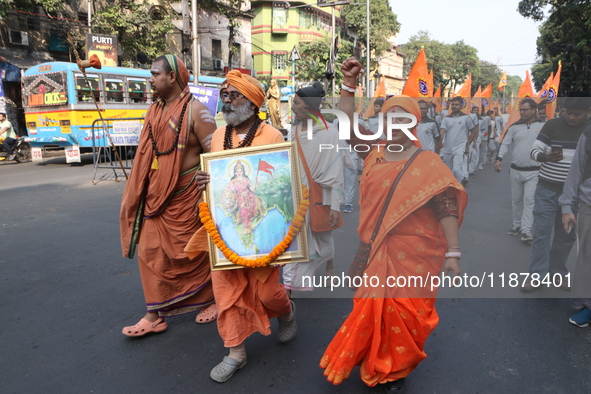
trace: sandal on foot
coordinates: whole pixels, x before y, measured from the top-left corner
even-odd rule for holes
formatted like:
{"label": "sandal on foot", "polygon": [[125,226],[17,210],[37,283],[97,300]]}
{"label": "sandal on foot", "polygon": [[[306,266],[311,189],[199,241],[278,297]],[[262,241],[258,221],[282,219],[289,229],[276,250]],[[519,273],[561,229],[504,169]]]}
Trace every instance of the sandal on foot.
{"label": "sandal on foot", "polygon": [[203,324],[212,322],[216,320],[218,316],[218,312],[217,305],[213,304],[208,307],[200,311],[201,312],[197,314],[195,321],[199,324]]}
{"label": "sandal on foot", "polygon": [[143,317],[136,325],[132,326],[124,327],[122,331],[123,334],[130,337],[137,337],[142,336],[149,333],[158,333],[166,330],[168,326],[165,320],[161,318],[154,322],[151,322]]}
{"label": "sandal on foot", "polygon": [[297,326],[295,316],[296,310],[295,303],[291,300],[291,309],[293,312],[293,316],[291,320],[283,322],[279,320],[278,339],[279,343],[285,344],[291,342],[295,338],[297,330]]}
{"label": "sandal on foot", "polygon": [[240,362],[233,359],[225,355],[222,362],[217,365],[212,369],[210,373],[210,377],[216,382],[223,383],[229,380],[237,370],[241,369],[247,364],[247,360]]}

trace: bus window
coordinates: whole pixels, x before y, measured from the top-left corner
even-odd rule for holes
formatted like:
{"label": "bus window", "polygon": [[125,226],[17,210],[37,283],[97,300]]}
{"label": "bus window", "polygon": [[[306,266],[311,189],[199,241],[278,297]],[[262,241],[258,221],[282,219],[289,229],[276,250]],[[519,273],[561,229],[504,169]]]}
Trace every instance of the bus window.
{"label": "bus window", "polygon": [[148,101],[147,84],[148,86],[147,80],[143,79],[133,78],[128,78],[128,89],[129,91],[130,103],[142,104],[146,104]]}
{"label": "bus window", "polygon": [[[77,99],[78,103],[92,103],[92,98],[86,82],[82,74],[75,74],[75,79],[76,91]],[[99,76],[95,75],[87,74],[87,77],[90,84],[96,100],[100,103],[100,93]]]}
{"label": "bus window", "polygon": [[115,79],[104,79],[105,86],[104,88],[106,96],[106,102],[111,103],[124,103],[124,93],[123,80]]}
{"label": "bus window", "polygon": [[64,71],[39,75],[27,76],[23,78],[23,86],[25,102],[25,106],[30,107],[36,107],[60,105],[64,105],[68,103],[66,80]]}

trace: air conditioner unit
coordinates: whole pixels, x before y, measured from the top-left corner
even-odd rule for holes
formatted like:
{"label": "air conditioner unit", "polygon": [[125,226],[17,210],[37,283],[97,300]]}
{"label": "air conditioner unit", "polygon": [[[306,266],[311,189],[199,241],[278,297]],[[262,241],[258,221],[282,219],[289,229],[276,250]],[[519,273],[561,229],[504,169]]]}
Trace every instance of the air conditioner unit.
{"label": "air conditioner unit", "polygon": [[222,70],[223,68],[223,63],[221,59],[213,59],[213,69],[216,70]]}
{"label": "air conditioner unit", "polygon": [[28,33],[20,31],[14,30],[10,30],[9,28],[9,43],[19,45],[27,46],[29,45],[28,38]]}

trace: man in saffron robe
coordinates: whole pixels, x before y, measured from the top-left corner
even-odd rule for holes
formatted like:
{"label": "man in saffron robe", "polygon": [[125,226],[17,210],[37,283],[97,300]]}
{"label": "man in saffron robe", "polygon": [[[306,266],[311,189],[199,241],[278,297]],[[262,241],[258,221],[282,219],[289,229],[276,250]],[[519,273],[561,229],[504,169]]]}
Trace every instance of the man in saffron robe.
{"label": "man in saffron robe", "polygon": [[[279,282],[280,268],[269,266],[261,268],[247,268],[212,272],[213,287],[216,305],[207,309],[217,309],[217,323],[219,333],[230,353],[211,371],[210,376],[213,380],[222,383],[230,379],[237,370],[243,368],[247,362],[246,352],[244,342],[253,332],[259,332],[266,336],[270,334],[270,318],[278,317],[279,323],[278,339],[280,343],[287,343],[294,339],[296,333],[295,306],[289,299],[285,290]],[[234,70],[228,73],[221,90],[221,96],[224,104],[222,108],[227,125],[216,130],[213,136],[211,150],[218,151],[248,146],[268,145],[285,141],[280,131],[261,121],[258,112],[263,103],[265,95],[262,85],[254,78]],[[203,229],[194,235],[186,249],[191,254],[205,248],[203,240],[206,234]],[[203,189],[210,180],[210,175],[200,170],[197,180]]]}
{"label": "man in saffron robe", "polygon": [[203,104],[193,98],[188,86],[189,73],[182,61],[174,55],[166,55],[158,58],[152,63],[150,83],[154,91],[159,97],[152,105],[148,111],[130,177],[123,195],[120,216],[121,241],[124,257],[133,258],[137,245],[139,269],[148,313],[135,325],[123,328],[123,334],[134,337],[164,331],[167,327],[164,317],[195,311],[210,305],[213,301],[208,252],[203,252],[190,258],[183,250],[193,233],[202,226],[196,214],[196,207],[201,194],[195,177],[200,166],[200,154],[210,150],[210,141],[216,125],[212,115]]}
{"label": "man in saffron robe", "polygon": [[[421,143],[398,130],[393,130],[391,139],[383,149],[374,148],[365,159],[360,191],[360,215],[359,236],[363,242],[369,242],[375,229],[390,187],[409,159],[416,157],[399,181],[371,247],[368,266],[363,273],[379,278],[383,286],[359,288],[355,294],[353,309],[329,345],[320,363],[328,380],[336,385],[347,379],[355,366],[359,364],[361,379],[369,386],[383,384],[389,393],[402,390],[404,380],[426,356],[423,350],[426,339],[438,323],[438,315],[434,308],[435,291],[408,283],[404,286],[388,282],[386,278],[401,278],[437,276],[443,268],[444,272],[460,275],[458,226],[468,199],[464,189],[447,167],[433,151],[417,151]],[[406,96],[389,98],[382,108],[382,112],[398,112],[411,113],[420,121],[420,110],[414,99]],[[354,57],[343,62],[342,69],[346,86],[354,86],[362,66]],[[352,94],[342,90],[340,110],[353,114]],[[406,118],[400,118],[396,123],[403,123]],[[416,127],[412,132],[416,139]]]}

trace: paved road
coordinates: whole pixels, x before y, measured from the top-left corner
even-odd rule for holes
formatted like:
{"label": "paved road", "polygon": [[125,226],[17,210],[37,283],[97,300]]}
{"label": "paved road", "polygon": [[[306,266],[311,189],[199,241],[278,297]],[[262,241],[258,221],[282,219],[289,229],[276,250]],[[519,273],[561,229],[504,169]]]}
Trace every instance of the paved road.
{"label": "paved road", "polygon": [[[0,164],[0,296],[3,321],[0,332],[0,391],[4,393],[122,393],[204,393],[242,392],[247,393],[376,393],[376,389],[366,388],[355,374],[337,388],[325,381],[317,362],[351,306],[350,299],[332,298],[326,290],[298,300],[298,336],[290,345],[278,346],[275,336],[254,335],[246,342],[250,363],[223,386],[210,380],[209,371],[226,354],[214,324],[196,326],[193,314],[170,319],[168,332],[134,340],[121,335],[121,327],[135,323],[143,315],[143,300],[136,262],[120,257],[118,233],[118,210],[124,182],[115,183],[106,170],[98,170],[103,180],[92,186],[93,167],[87,156],[81,165],[66,165],[63,156],[40,163]],[[532,297],[555,298],[525,298],[515,289],[480,289],[443,290],[437,304],[441,322],[425,345],[428,357],[408,379],[408,393],[591,393],[591,330],[572,327],[567,321],[572,312],[564,291],[534,293]],[[469,274],[526,272],[529,247],[505,233],[511,225],[508,172],[497,175],[489,166],[467,185],[470,200],[461,232],[463,271]],[[356,245],[355,229],[359,210],[346,216],[346,226],[336,232],[337,271],[345,271]]]}

